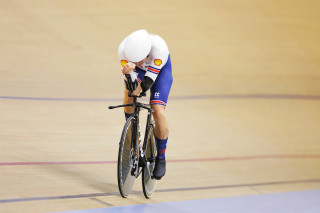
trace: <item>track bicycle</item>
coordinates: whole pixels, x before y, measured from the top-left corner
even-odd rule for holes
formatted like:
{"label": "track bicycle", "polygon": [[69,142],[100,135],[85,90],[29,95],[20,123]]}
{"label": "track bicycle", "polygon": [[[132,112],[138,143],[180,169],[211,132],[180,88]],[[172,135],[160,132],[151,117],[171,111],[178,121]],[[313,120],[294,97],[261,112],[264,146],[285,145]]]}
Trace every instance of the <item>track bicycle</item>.
{"label": "track bicycle", "polygon": [[[155,165],[157,153],[157,147],[154,134],[154,121],[151,120],[153,110],[148,105],[138,102],[136,99],[146,95],[142,93],[140,96],[133,96],[131,90],[129,93],[129,97],[133,97],[133,103],[115,106],[109,106],[109,109],[131,106],[134,108],[134,114],[128,118],[124,126],[121,136],[119,147],[117,169],[118,186],[121,196],[125,198],[131,193],[135,180],[142,172],[142,184],[144,196],[149,199],[154,192],[156,185],[156,179],[152,176]],[[148,113],[145,133],[143,144],[142,141],[140,131],[140,125],[139,114],[142,109],[146,109]]]}

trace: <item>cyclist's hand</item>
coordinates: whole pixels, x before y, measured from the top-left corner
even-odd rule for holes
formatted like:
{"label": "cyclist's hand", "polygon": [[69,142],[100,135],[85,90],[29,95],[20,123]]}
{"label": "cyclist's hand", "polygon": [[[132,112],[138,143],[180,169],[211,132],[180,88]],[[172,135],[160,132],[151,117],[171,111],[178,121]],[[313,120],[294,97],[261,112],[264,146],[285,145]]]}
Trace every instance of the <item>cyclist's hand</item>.
{"label": "cyclist's hand", "polygon": [[123,66],[122,72],[125,74],[130,74],[135,68],[135,64],[130,62],[129,62]]}

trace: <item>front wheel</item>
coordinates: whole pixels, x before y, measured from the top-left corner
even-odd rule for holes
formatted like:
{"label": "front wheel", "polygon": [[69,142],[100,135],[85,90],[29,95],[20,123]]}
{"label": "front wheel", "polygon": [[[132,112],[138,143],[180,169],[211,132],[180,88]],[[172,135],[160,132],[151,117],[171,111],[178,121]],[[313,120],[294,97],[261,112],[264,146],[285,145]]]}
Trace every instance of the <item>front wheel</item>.
{"label": "front wheel", "polygon": [[151,124],[148,130],[147,141],[146,139],[145,150],[145,162],[146,162],[144,167],[142,170],[142,183],[144,195],[146,198],[150,198],[154,191],[156,186],[156,179],[154,179],[152,175],[155,166],[155,162],[157,154],[157,148],[154,133],[154,124]]}
{"label": "front wheel", "polygon": [[118,184],[119,189],[121,196],[125,198],[131,193],[136,177],[132,171],[135,167],[137,167],[136,163],[139,155],[139,149],[137,149],[137,141],[139,137],[137,129],[137,123],[136,119],[132,116],[125,123],[121,137],[119,146],[117,170]]}

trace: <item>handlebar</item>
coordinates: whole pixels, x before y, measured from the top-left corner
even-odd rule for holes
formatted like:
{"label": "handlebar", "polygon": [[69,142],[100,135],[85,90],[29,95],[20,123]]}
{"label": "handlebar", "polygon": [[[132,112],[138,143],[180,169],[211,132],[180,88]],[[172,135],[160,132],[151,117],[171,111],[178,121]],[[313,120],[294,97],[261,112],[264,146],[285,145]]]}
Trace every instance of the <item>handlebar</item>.
{"label": "handlebar", "polygon": [[135,86],[133,85],[132,80],[129,74],[125,74],[127,81],[127,89],[129,90],[128,97],[133,97],[133,103],[121,105],[115,106],[110,106],[107,108],[112,109],[122,107],[130,106],[135,107],[144,108],[142,109],[147,109],[149,111],[153,112],[153,110],[149,107],[148,107],[141,103],[137,102],[137,98],[145,97],[146,96],[146,92],[142,91],[139,95],[132,95],[133,91],[135,90]]}
{"label": "handlebar", "polygon": [[128,94],[129,97],[134,97],[138,98],[145,97],[146,96],[146,92],[141,92],[139,96],[132,95],[132,92],[134,92],[130,90]]}
{"label": "handlebar", "polygon": [[132,95],[132,92],[136,89],[138,84],[137,81],[133,82],[131,78],[130,74],[125,74],[125,76],[127,80],[124,82],[126,82],[126,86],[129,91],[129,92],[128,96],[131,97],[135,97],[140,98],[146,96],[146,92],[142,92],[137,96]]}
{"label": "handlebar", "polygon": [[[120,105],[114,106],[110,106],[107,108],[112,109],[123,107],[125,107],[129,106],[142,108],[147,110],[151,112],[155,111],[150,107],[149,107],[142,103],[136,102],[133,103]],[[138,96],[134,96],[132,97],[136,97]]]}
{"label": "handlebar", "polygon": [[129,97],[138,98],[145,97],[147,95],[146,92],[141,92],[140,95],[132,95],[132,91],[130,90],[128,94]]}

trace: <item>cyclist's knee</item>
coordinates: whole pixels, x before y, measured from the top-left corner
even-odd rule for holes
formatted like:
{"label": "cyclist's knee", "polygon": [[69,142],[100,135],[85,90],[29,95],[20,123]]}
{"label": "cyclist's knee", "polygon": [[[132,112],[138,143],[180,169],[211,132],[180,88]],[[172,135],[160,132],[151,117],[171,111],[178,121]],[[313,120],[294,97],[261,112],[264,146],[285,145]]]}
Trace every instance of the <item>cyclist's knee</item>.
{"label": "cyclist's knee", "polygon": [[167,121],[165,112],[165,108],[161,105],[152,105],[152,107],[154,110],[153,115],[156,125],[156,136],[161,139],[165,139],[168,137],[169,131],[169,127]]}
{"label": "cyclist's knee", "polygon": [[130,90],[124,89],[124,93],[125,97],[128,97],[129,91]]}
{"label": "cyclist's knee", "polygon": [[153,105],[152,107],[154,111],[153,114],[153,118],[154,116],[155,121],[166,119],[165,111],[164,107],[161,106],[163,105]]}

